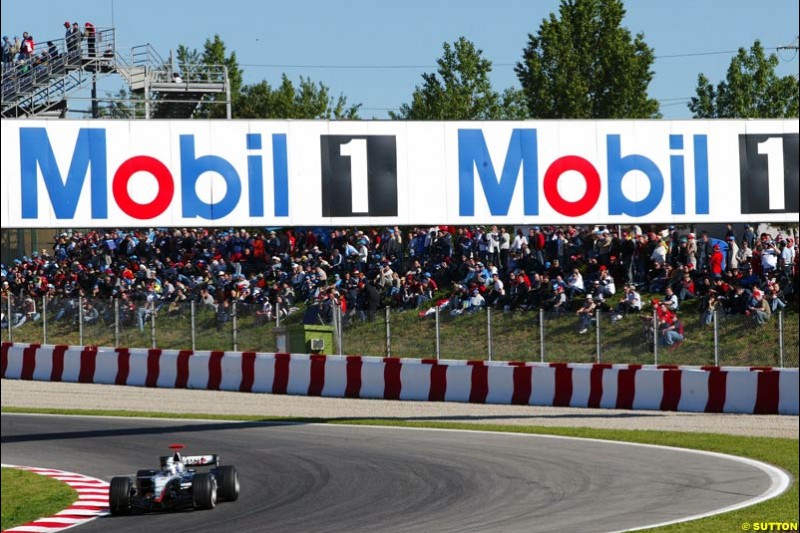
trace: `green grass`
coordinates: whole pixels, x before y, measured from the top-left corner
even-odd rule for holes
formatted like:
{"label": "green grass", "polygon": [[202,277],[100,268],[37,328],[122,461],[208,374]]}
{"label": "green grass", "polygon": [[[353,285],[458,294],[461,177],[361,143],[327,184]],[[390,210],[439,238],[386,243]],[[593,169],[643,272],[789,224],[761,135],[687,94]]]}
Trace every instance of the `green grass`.
{"label": "green grass", "polygon": [[793,478],[792,485],[784,494],[751,507],[700,520],[658,528],[659,532],[695,532],[742,531],[742,523],[767,522],[798,522],[798,486],[796,481],[800,472],[800,452],[797,439],[737,436],[703,433],[683,433],[656,431],[579,428],[527,427],[484,424],[409,421],[394,419],[337,418],[327,419],[311,419],[230,415],[163,413],[136,411],[41,409],[2,407],[2,412],[17,412],[59,414],[65,415],[72,414],[105,416],[175,418],[246,421],[326,423],[428,428],[481,430],[500,432],[557,435],[662,445],[710,451],[751,458],[775,465],[788,472]]}
{"label": "green grass", "polygon": [[[718,331],[720,365],[780,366],[778,321],[776,317],[764,326],[759,326],[749,317],[720,315]],[[494,310],[492,314],[492,356],[493,360],[540,361],[541,332],[537,311],[505,313]],[[654,364],[653,345],[646,341],[641,317],[629,316],[614,325],[607,316],[601,319],[600,362]],[[444,311],[440,316],[440,354],[444,359],[488,359],[486,311],[454,318]],[[579,336],[576,315],[570,314],[560,317],[545,315],[544,329],[546,362],[597,362],[596,330]],[[391,311],[391,356],[431,358],[436,356],[435,318],[431,316],[420,318],[417,310]],[[686,301],[680,313],[688,339],[675,349],[659,348],[659,363],[702,365],[714,365],[714,329],[701,324],[697,301]],[[385,318],[380,312],[375,322],[348,321],[344,329],[343,352],[349,355],[387,356]],[[237,348],[243,351],[273,352],[276,348],[273,324],[257,324],[254,307],[240,304],[237,326]],[[155,336],[156,346],[165,349],[191,349],[190,310],[185,307],[180,314],[171,314],[162,309],[156,321]],[[231,321],[218,328],[213,312],[198,308],[196,315],[196,349],[201,350],[233,350],[233,334]],[[800,316],[795,309],[783,315],[784,366],[797,367],[800,349]],[[54,322],[51,316],[48,322],[47,343],[80,345],[77,326],[66,321]],[[144,332],[132,323],[120,328],[119,346],[149,348],[153,344],[150,324],[146,322]],[[114,323],[84,327],[83,345],[116,346]],[[13,330],[13,341],[43,343],[42,321]],[[281,325],[296,324],[302,320],[302,310],[291,315]],[[8,339],[8,331],[2,330],[3,341]]]}
{"label": "green grass", "polygon": [[43,517],[48,517],[68,507],[79,498],[77,492],[64,483],[48,477],[25,471],[12,468],[2,468],[1,473],[2,499],[2,531]]}

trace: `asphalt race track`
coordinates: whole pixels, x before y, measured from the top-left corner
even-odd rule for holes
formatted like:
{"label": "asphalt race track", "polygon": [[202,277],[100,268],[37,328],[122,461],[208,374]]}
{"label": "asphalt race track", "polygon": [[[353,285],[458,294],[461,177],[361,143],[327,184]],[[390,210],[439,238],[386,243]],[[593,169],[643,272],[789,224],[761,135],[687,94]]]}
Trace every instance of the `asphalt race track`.
{"label": "asphalt race track", "polygon": [[137,469],[157,467],[157,455],[166,454],[168,443],[183,442],[187,454],[220,453],[224,464],[237,464],[243,493],[237,502],[220,504],[215,510],[100,518],[75,530],[80,532],[201,531],[340,532],[344,531],[419,532],[536,531],[585,532],[625,530],[696,515],[744,502],[769,491],[778,481],[755,466],[723,458],[673,450],[561,438],[484,433],[304,424],[269,424],[2,414],[2,459],[4,463],[64,469],[108,480],[115,475],[132,475]]}

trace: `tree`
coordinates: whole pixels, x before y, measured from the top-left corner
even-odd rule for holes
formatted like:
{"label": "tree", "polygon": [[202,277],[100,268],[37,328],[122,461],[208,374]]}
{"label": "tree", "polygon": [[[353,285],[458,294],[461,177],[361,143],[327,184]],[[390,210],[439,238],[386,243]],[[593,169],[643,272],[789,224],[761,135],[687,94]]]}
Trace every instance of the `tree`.
{"label": "tree", "polygon": [[279,88],[273,90],[266,81],[244,87],[234,109],[234,115],[238,118],[282,118],[305,119],[358,119],[359,103],[348,107],[346,98],[342,95],[335,99],[329,95],[329,88],[321,82],[317,83],[301,76],[297,89],[284,73]]}
{"label": "tree", "polygon": [[537,35],[529,34],[522,61],[517,63],[515,71],[522,86],[529,116],[533,118],[566,119],[621,118],[660,118],[658,101],[648,97],[647,89],[653,78],[654,51],[645,43],[643,34],[639,33],[633,39],[629,30],[621,26],[625,11],[621,0],[561,0],[558,19],[555,14],[542,21]]}
{"label": "tree", "polygon": [[[197,74],[202,72],[207,76],[211,76],[221,79],[223,75],[222,66],[227,67],[232,105],[235,106],[242,87],[243,77],[243,71],[239,68],[235,51],[226,56],[226,45],[217,33],[212,39],[206,39],[202,54],[183,45],[178,46],[177,56],[184,79],[195,79]],[[225,104],[226,94],[214,94],[205,97],[208,103],[202,103],[194,114],[195,118],[226,118]]]}
{"label": "tree", "polygon": [[[227,55],[226,46],[219,36],[215,35],[213,39],[206,39],[202,54],[183,45],[179,46],[177,53],[181,73],[184,79],[195,79],[200,72],[205,76],[221,76],[222,72],[213,67],[227,66],[230,85],[233,118],[264,119],[273,118],[318,119],[357,119],[361,104],[348,106],[346,97],[340,95],[336,98],[330,96],[330,89],[321,82],[317,83],[301,76],[297,89],[284,73],[281,85],[274,91],[266,80],[250,85],[243,85],[243,71],[239,68],[235,51]],[[225,95],[216,94],[207,96],[208,103],[202,103],[194,114],[195,118],[226,118],[226,110],[224,105]]]}
{"label": "tree", "polygon": [[696,95],[688,105],[695,118],[798,118],[798,79],[793,76],[780,77],[774,72],[780,61],[775,53],[767,57],[760,41],[756,40],[748,53],[744,48],[739,48],[737,55],[732,59],[725,80],[720,82],[715,89],[704,73],[699,74]]}
{"label": "tree", "polygon": [[437,73],[422,73],[423,85],[415,88],[410,104],[402,104],[398,113],[389,112],[392,119],[428,120],[478,120],[510,118],[519,118],[519,99],[513,89],[508,89],[503,97],[493,90],[489,78],[493,63],[482,56],[482,50],[476,48],[474,44],[462,36],[452,46],[446,41],[443,45],[444,55],[436,61],[439,66]]}

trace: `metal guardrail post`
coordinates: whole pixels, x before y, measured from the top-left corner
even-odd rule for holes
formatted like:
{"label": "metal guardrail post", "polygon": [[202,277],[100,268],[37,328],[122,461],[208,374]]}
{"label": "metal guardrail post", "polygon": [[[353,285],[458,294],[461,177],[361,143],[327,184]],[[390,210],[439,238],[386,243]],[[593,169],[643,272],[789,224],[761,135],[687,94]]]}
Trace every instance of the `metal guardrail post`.
{"label": "metal guardrail post", "polygon": [[190,303],[190,316],[191,340],[191,347],[192,351],[196,351],[196,307],[195,305],[196,303],[193,299]]}
{"label": "metal guardrail post", "polygon": [[120,324],[119,303],[119,299],[114,299],[114,325],[115,343],[115,347],[119,347],[120,343]]}
{"label": "metal guardrail post", "polygon": [[84,342],[83,325],[84,325],[83,302],[83,297],[78,297],[78,311],[79,333],[79,345],[83,346]]}
{"label": "metal guardrail post", "polygon": [[390,314],[390,307],[386,305],[385,310],[385,321],[386,343],[386,357],[391,357],[391,337]]}
{"label": "metal guardrail post", "polygon": [[336,305],[334,308],[334,315],[336,318],[336,324],[335,328],[337,332],[337,349],[338,355],[343,355],[343,323],[342,310],[340,306]]}
{"label": "metal guardrail post", "polygon": [[715,309],[713,312],[713,324],[714,346],[714,362],[715,366],[719,366],[719,353],[718,330],[718,322],[717,317],[718,313]]}
{"label": "metal guardrail post", "polygon": [[493,354],[492,329],[492,320],[491,322],[492,315],[491,308],[487,306],[487,350],[488,360],[492,362]]}
{"label": "metal guardrail post", "polygon": [[151,333],[151,348],[153,349],[157,348],[156,335],[156,317],[155,308],[154,306],[150,313]]}
{"label": "metal guardrail post", "polygon": [[43,344],[47,344],[47,304],[48,300],[47,295],[44,295],[42,305],[42,330],[43,334],[42,336],[43,340]]}
{"label": "metal guardrail post", "polygon": [[540,362],[543,363],[545,362],[545,338],[544,315],[544,311],[541,307],[539,310],[539,318],[540,340]]}
{"label": "metal guardrail post", "polygon": [[653,343],[654,359],[654,363],[657,367],[658,363],[658,326],[657,311],[654,307],[652,317],[652,331]]}
{"label": "metal guardrail post", "polygon": [[599,363],[601,362],[601,313],[599,309],[595,309],[596,315],[595,321],[596,323],[596,362]]}
{"label": "metal guardrail post", "polygon": [[[232,337],[233,351],[238,351],[238,307],[235,299],[232,303]],[[276,306],[277,309],[277,303]]]}
{"label": "metal guardrail post", "polygon": [[437,304],[435,307],[435,346],[436,356],[437,362],[440,358],[440,326],[439,311],[439,307]]}
{"label": "metal guardrail post", "polygon": [[275,313],[276,327],[280,327],[280,309],[279,304],[277,301],[275,304]]}
{"label": "metal guardrail post", "polygon": [[784,348],[783,325],[783,314],[782,310],[778,312],[779,341],[779,360],[780,368],[784,368]]}

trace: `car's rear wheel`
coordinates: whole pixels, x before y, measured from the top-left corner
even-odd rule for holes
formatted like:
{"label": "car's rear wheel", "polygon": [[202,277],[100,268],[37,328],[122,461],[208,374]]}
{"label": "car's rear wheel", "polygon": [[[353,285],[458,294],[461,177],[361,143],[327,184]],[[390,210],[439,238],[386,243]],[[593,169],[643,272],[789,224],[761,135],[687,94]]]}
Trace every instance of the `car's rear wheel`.
{"label": "car's rear wheel", "polygon": [[215,478],[209,473],[202,473],[194,476],[192,483],[193,504],[196,509],[212,509],[216,506],[217,498],[217,484]]}
{"label": "car's rear wheel", "polygon": [[109,496],[109,504],[111,515],[122,515],[129,514],[131,510],[131,488],[132,484],[130,479],[126,477],[115,477],[111,480]]}
{"label": "car's rear wheel", "polygon": [[219,466],[217,472],[217,476],[219,488],[218,493],[220,500],[227,501],[235,501],[238,499],[240,487],[237,469],[234,465]]}

